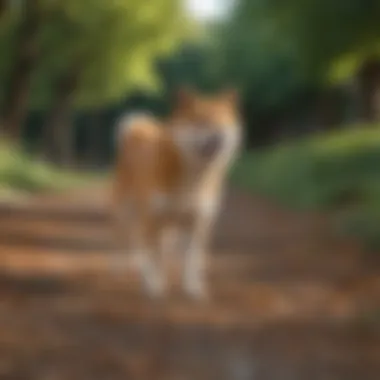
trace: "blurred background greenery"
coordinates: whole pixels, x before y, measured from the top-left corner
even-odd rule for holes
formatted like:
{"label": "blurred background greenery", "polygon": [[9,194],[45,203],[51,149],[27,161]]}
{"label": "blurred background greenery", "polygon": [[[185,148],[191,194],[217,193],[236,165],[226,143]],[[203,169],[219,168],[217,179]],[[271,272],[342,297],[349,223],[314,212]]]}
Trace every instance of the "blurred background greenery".
{"label": "blurred background greenery", "polygon": [[107,169],[113,158],[113,138],[115,121],[120,114],[132,109],[148,109],[159,115],[167,114],[176,89],[183,84],[192,85],[208,92],[226,86],[236,86],[242,94],[242,110],[246,131],[246,149],[231,176],[235,184],[280,201],[292,207],[315,208],[328,211],[338,210],[338,227],[363,238],[371,244],[380,244],[380,119],[380,2],[375,0],[207,0],[0,0],[0,87],[2,144],[0,148],[0,186],[35,191],[61,187],[77,180],[78,175],[66,173]]}

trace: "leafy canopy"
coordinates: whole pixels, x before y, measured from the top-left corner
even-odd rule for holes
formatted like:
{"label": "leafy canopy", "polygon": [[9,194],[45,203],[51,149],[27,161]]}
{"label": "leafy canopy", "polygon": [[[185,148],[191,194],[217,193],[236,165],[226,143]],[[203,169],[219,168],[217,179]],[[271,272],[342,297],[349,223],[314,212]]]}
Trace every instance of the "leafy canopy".
{"label": "leafy canopy", "polygon": [[[32,89],[32,107],[45,107],[51,99],[57,79],[70,70],[77,70],[80,77],[76,94],[76,105],[80,107],[90,107],[112,102],[118,99],[135,86],[154,88],[158,86],[152,63],[157,56],[171,52],[179,42],[190,34],[191,28],[190,24],[182,12],[180,0],[147,0],[141,1],[119,0],[40,0],[39,5],[41,13],[38,45],[41,53],[37,69],[33,78]],[[8,14],[9,24],[1,30],[0,49],[5,52],[10,49],[13,32],[20,20],[21,7]],[[0,58],[0,76],[2,66],[6,59]],[[5,53],[0,57],[6,57]]]}

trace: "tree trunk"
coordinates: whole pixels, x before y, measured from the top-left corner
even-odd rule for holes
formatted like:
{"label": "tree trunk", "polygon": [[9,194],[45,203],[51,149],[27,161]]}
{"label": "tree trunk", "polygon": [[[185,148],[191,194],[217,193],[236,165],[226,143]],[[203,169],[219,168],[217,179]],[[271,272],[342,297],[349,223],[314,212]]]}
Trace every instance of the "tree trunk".
{"label": "tree trunk", "polygon": [[73,163],[74,142],[73,141],[73,132],[70,119],[73,98],[73,94],[77,87],[79,75],[79,70],[75,67],[68,71],[58,79],[56,87],[56,93],[51,107],[46,119],[43,131],[43,144],[42,148],[46,159],[60,165],[68,166]]}
{"label": "tree trunk", "polygon": [[367,60],[363,65],[357,75],[356,80],[356,85],[357,99],[359,114],[359,119],[362,121],[371,123],[379,120],[379,114],[378,110],[379,106],[378,102],[379,100],[380,78],[380,62],[377,58],[373,58]]}
{"label": "tree trunk", "polygon": [[27,112],[31,77],[38,58],[39,50],[37,44],[38,32],[40,17],[39,0],[27,0],[21,10],[22,13],[14,59],[9,78],[8,86],[5,93],[3,108],[3,128],[6,136],[12,140],[17,142],[20,138],[22,133],[22,123],[24,122]]}
{"label": "tree trunk", "polygon": [[6,12],[8,5],[8,0],[0,0],[0,20],[2,17]]}

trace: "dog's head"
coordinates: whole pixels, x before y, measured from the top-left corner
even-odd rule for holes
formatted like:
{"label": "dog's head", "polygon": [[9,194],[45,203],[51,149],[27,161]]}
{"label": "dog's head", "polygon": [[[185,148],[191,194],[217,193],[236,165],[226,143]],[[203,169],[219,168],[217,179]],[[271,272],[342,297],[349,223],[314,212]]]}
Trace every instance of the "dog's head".
{"label": "dog's head", "polygon": [[182,89],[178,94],[176,107],[174,111],[174,117],[171,126],[171,132],[175,142],[182,153],[191,161],[205,164],[214,162],[220,159],[229,161],[232,160],[239,148],[241,142],[242,130],[238,107],[238,97],[235,90],[226,90],[216,94],[207,96],[196,93],[194,91]]}

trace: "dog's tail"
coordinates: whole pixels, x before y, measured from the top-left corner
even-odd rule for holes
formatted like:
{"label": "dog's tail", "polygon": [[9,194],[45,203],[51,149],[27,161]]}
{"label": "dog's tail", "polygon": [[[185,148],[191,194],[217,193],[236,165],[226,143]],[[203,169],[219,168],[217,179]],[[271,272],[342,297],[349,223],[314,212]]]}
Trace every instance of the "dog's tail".
{"label": "dog's tail", "polygon": [[117,149],[118,162],[124,167],[129,166],[130,170],[133,171],[136,178],[143,178],[153,174],[151,173],[157,160],[158,149],[160,144],[159,141],[161,137],[161,125],[157,119],[147,113],[134,113],[121,118],[117,127]]}
{"label": "dog's tail", "polygon": [[148,140],[157,137],[158,133],[158,120],[148,112],[137,112],[128,114],[121,117],[117,123],[116,134],[116,142],[117,146],[124,143],[128,140],[141,140],[146,139]]}

